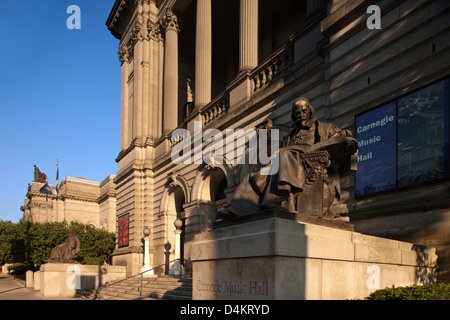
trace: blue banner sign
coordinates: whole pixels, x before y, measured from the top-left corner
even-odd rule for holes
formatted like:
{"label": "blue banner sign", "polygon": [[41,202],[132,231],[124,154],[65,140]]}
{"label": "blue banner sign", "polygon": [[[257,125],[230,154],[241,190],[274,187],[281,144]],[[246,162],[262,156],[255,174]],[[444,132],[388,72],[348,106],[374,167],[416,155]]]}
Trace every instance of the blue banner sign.
{"label": "blue banner sign", "polygon": [[384,106],[360,115],[356,117],[356,137],[359,149],[358,154],[358,169],[356,173],[356,197],[391,190],[396,188],[396,153],[397,143],[396,130],[397,126],[396,105],[395,101]]}

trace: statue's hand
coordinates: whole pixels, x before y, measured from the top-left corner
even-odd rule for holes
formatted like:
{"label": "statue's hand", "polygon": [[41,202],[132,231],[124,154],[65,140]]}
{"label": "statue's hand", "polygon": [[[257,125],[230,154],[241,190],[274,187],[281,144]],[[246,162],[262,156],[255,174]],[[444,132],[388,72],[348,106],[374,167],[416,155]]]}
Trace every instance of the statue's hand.
{"label": "statue's hand", "polygon": [[351,155],[352,155],[356,152],[357,148],[357,144],[355,140],[353,140],[347,139],[347,144],[344,146],[342,151],[346,154]]}

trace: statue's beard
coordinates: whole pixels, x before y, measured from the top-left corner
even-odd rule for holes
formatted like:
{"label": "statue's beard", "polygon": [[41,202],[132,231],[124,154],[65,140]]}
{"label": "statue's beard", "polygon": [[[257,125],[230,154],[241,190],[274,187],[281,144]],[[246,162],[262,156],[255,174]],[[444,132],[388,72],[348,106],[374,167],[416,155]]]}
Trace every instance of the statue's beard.
{"label": "statue's beard", "polygon": [[296,122],[298,126],[304,127],[308,127],[310,126],[309,123],[309,119],[301,118],[302,119],[297,119],[297,121]]}
{"label": "statue's beard", "polygon": [[314,124],[316,120],[315,116],[311,116],[313,117],[304,118],[300,118],[295,121],[296,124],[298,128],[302,128],[309,129],[314,126]]}

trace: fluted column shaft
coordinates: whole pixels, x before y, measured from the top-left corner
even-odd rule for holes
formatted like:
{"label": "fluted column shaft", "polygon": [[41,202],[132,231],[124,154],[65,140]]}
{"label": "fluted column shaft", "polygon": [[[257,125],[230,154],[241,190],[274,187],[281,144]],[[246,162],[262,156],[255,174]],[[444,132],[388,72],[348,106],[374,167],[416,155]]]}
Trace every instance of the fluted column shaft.
{"label": "fluted column shaft", "polygon": [[178,35],[179,31],[176,17],[169,8],[168,8],[163,21],[163,25],[165,29],[165,41],[164,64],[164,94],[163,129],[164,133],[168,133],[178,126]]}
{"label": "fluted column shaft", "polygon": [[212,27],[211,4],[211,0],[197,0],[197,10],[196,33],[196,49],[195,72],[195,106],[200,107],[209,103],[211,99],[212,54]]}
{"label": "fluted column shaft", "polygon": [[128,83],[127,83],[129,72],[129,68],[128,61],[122,59],[121,76],[121,145],[121,150],[125,150],[128,146],[129,137],[128,118],[129,117],[128,112]]}
{"label": "fluted column shaft", "polygon": [[254,69],[258,64],[258,0],[240,0],[240,41],[239,70],[241,71]]}

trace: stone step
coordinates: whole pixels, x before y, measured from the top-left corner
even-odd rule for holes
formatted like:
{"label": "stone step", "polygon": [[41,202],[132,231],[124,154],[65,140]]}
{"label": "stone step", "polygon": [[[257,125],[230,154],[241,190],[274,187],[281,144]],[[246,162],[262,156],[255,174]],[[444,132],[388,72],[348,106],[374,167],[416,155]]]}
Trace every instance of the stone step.
{"label": "stone step", "polygon": [[120,286],[125,287],[130,286],[134,287],[136,286],[151,287],[149,286],[158,287],[168,287],[166,288],[172,287],[176,288],[177,287],[186,287],[191,286],[191,283],[187,282],[162,282],[158,281],[150,282],[142,282],[142,283],[138,281],[131,282],[125,281],[117,284]]}
{"label": "stone step", "polygon": [[[145,285],[147,286],[142,286],[142,291],[149,292],[154,292],[152,291],[159,292],[176,292],[179,294],[183,294],[190,295],[192,292],[192,287],[187,287],[165,286]],[[113,286],[113,288],[108,287],[102,290],[102,292],[109,292],[113,291],[119,293],[123,293],[128,292],[141,287],[141,286],[138,285],[134,286],[126,285],[128,286],[121,285],[123,286]]]}
{"label": "stone step", "polygon": [[[142,279],[142,290],[141,287],[141,279],[132,278],[112,285],[101,290],[100,295],[101,300],[173,300],[192,300],[192,279],[182,279],[167,277],[160,277],[162,278]],[[98,299],[98,292],[93,291],[88,294],[85,294],[86,299]]]}
{"label": "stone step", "polygon": [[143,288],[140,291],[138,287],[135,288],[127,289],[110,288],[106,288],[101,291],[101,295],[118,296],[122,294],[130,294],[139,295],[142,290],[142,295],[148,296],[152,295],[156,295],[160,296],[169,295],[173,296],[174,295],[178,296],[189,297],[192,295],[191,290],[187,290],[179,288],[180,289],[171,290],[148,288]]}
{"label": "stone step", "polygon": [[135,291],[123,293],[113,294],[109,292],[101,292],[101,300],[145,300],[143,299],[150,300],[192,300],[191,296],[166,293],[153,292],[149,293],[143,292],[142,295],[137,290]]}

